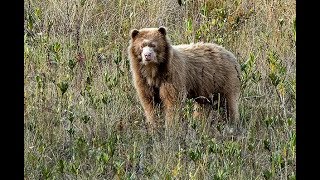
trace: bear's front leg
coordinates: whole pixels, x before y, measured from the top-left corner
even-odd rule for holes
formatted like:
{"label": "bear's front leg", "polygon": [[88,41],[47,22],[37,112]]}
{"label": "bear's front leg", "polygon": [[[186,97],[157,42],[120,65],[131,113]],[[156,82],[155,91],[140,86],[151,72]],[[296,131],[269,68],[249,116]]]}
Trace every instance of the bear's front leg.
{"label": "bear's front leg", "polygon": [[154,108],[152,100],[146,99],[144,99],[142,103],[143,108],[145,113],[146,119],[146,121],[148,125],[148,129],[151,131],[153,131],[156,127],[155,110],[155,108]]}
{"label": "bear's front leg", "polygon": [[178,95],[177,91],[173,85],[169,83],[164,83],[160,88],[160,96],[162,103],[163,101],[165,116],[165,121],[166,127],[168,127],[172,126],[174,120],[177,113],[178,103]]}
{"label": "bear's front leg", "polygon": [[153,94],[149,87],[141,83],[139,84],[137,83],[135,84],[137,92],[139,99],[144,110],[145,115],[148,129],[149,131],[153,132],[153,131],[156,127],[155,109],[155,105],[153,99]]}

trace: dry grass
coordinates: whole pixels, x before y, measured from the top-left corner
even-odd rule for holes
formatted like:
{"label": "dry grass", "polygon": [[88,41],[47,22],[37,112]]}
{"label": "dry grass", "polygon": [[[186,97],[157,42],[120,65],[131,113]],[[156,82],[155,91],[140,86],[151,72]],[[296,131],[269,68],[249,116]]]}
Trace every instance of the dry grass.
{"label": "dry grass", "polygon": [[[25,1],[25,51],[24,56],[25,122],[25,166],[24,173],[25,179],[189,179],[295,179],[296,153],[295,74],[296,60],[295,29],[295,1],[239,0],[235,1],[185,0],[183,6],[179,6],[176,0],[165,1],[161,0],[154,1],[140,0],[135,1],[123,0],[118,1],[108,0],[33,1]],[[173,131],[165,131],[158,137],[150,137],[146,132],[143,113],[132,84],[127,51],[130,30],[134,28],[155,27],[166,25],[171,41],[175,44],[203,41],[216,42],[224,46],[235,54],[242,66],[243,74],[242,78],[243,84],[240,106],[241,122],[245,130],[243,136],[231,137],[224,134],[226,123],[218,122],[211,124],[206,121],[196,121],[191,118],[193,102],[189,102],[183,111],[187,128],[182,125],[176,125]]]}

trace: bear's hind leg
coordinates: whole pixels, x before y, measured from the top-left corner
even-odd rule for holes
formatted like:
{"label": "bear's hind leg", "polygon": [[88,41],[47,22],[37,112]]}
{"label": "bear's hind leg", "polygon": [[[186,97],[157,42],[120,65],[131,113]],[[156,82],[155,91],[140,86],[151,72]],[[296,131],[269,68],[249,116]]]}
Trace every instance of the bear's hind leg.
{"label": "bear's hind leg", "polygon": [[241,94],[237,93],[231,93],[226,95],[227,105],[227,119],[231,121],[231,124],[236,125],[238,125],[239,121],[239,111],[238,107],[239,95]]}

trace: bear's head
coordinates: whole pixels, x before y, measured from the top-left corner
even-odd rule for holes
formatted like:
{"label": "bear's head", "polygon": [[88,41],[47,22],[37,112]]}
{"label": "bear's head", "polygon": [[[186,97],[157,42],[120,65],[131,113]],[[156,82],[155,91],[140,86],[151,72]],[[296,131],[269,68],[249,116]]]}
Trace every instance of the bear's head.
{"label": "bear's head", "polygon": [[135,58],[132,60],[138,60],[141,64],[145,65],[152,64],[159,64],[165,62],[168,58],[170,44],[169,43],[166,35],[167,31],[165,27],[161,26],[158,28],[144,28],[139,30],[135,29],[131,30],[130,34],[131,38],[130,42],[129,51],[131,51],[131,56],[133,55]]}

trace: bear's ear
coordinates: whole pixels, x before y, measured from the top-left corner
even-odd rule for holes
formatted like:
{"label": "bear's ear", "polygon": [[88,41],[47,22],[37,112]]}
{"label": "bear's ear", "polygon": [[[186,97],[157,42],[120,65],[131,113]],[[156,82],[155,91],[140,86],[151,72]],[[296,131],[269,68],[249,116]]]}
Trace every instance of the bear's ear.
{"label": "bear's ear", "polygon": [[131,31],[130,35],[131,33],[131,37],[132,39],[136,37],[136,35],[140,32],[136,29],[135,29],[131,30]]}
{"label": "bear's ear", "polygon": [[164,26],[160,26],[158,30],[161,34],[166,35],[166,28]]}

